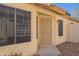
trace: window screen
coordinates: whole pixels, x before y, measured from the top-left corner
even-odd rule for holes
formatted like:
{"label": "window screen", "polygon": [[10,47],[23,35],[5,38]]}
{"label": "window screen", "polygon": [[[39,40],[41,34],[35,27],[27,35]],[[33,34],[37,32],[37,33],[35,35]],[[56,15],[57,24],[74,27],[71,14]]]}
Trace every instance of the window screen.
{"label": "window screen", "polygon": [[29,41],[31,40],[31,13],[27,11],[19,10],[21,9],[16,9],[16,41],[17,43]]}
{"label": "window screen", "polygon": [[7,6],[1,5],[0,3],[0,46],[12,44],[17,43],[19,43],[31,41],[31,12],[19,9]]}
{"label": "window screen", "polygon": [[7,6],[0,5],[0,45],[4,45],[13,44],[14,42],[14,9],[10,7],[5,7]]}

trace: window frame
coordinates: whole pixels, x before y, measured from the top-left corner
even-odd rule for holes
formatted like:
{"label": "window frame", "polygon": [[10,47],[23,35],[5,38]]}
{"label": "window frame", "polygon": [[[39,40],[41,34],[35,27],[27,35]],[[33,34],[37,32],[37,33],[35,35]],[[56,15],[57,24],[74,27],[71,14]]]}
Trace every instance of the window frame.
{"label": "window frame", "polygon": [[[4,6],[8,8],[10,7],[14,9],[14,25],[13,23],[14,29],[13,27],[14,33],[14,44],[18,44],[22,43],[31,42],[32,38],[31,39],[32,35],[31,36],[32,32],[32,30],[31,32],[32,28],[32,24],[31,26],[32,22],[31,23],[32,19],[32,12],[28,10],[24,10],[19,8],[8,6],[1,4],[0,5],[0,6]],[[16,9],[17,9],[27,12],[25,13],[30,12],[30,39],[27,39],[31,41],[22,42],[18,43],[16,43],[16,34],[17,36],[16,31],[16,19],[17,21],[16,16]],[[1,46],[14,45],[12,44],[7,44],[5,45],[0,45]],[[27,27],[26,25],[25,27]],[[26,15],[26,17],[27,17],[27,16]]]}
{"label": "window frame", "polygon": [[58,23],[58,36],[63,36],[63,20],[60,20],[59,18]]}

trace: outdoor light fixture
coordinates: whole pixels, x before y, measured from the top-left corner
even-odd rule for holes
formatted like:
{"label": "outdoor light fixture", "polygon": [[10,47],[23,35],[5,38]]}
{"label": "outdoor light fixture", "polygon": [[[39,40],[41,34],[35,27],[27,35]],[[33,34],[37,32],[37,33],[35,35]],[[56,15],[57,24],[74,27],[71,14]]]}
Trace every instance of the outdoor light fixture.
{"label": "outdoor light fixture", "polygon": [[55,21],[58,23],[59,23],[62,21],[60,20]]}

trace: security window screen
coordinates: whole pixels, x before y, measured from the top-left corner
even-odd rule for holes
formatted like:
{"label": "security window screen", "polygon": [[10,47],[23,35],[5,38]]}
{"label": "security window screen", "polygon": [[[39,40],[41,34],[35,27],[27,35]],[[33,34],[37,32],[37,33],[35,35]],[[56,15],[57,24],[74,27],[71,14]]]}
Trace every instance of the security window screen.
{"label": "security window screen", "polygon": [[16,41],[17,43],[29,41],[31,40],[31,13],[27,11],[19,10],[21,9],[16,9]]}
{"label": "security window screen", "polygon": [[31,12],[30,12],[23,10],[11,7],[2,5],[0,3],[0,46],[7,45],[11,44],[20,43],[31,41]]}
{"label": "security window screen", "polygon": [[7,6],[0,5],[0,46],[3,45],[13,44],[14,42],[14,9],[10,7],[5,7]]}

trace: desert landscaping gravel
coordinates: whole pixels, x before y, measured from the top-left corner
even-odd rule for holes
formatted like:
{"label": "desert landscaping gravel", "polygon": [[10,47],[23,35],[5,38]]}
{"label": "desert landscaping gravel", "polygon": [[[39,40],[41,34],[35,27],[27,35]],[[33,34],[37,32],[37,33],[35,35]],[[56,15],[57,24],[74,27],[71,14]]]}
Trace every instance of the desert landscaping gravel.
{"label": "desert landscaping gravel", "polygon": [[58,50],[63,54],[60,56],[79,56],[79,43],[66,42],[66,43],[61,44],[57,46]]}

